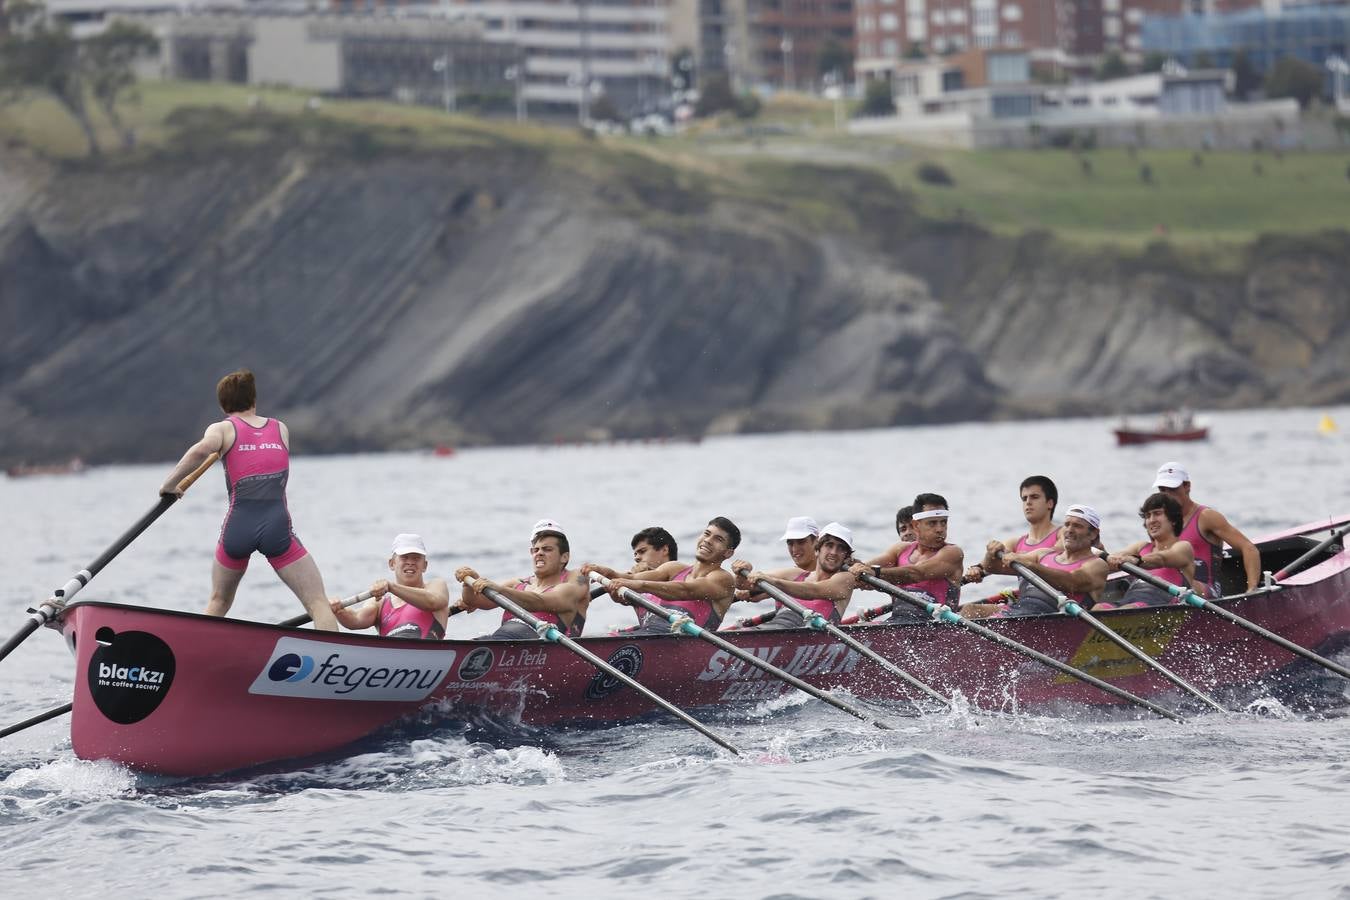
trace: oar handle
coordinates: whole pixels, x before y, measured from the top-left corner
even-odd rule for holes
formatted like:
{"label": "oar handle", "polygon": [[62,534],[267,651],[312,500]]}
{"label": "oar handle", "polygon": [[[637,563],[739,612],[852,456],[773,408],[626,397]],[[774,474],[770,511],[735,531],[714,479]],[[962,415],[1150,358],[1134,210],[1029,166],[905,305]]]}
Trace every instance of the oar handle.
{"label": "oar handle", "polygon": [[[870,609],[864,609],[857,613],[841,618],[840,625],[850,625],[873,620],[892,611],[894,607],[894,603],[887,603]],[[880,584],[888,586],[888,583],[877,579]]]}
{"label": "oar handle", "polygon": [[[344,609],[373,598],[373,593],[368,590],[341,601],[339,608]],[[299,627],[311,621],[311,615],[307,613],[276,623],[283,627]]]}
{"label": "oar handle", "polygon": [[[491,587],[484,586],[480,593],[502,609],[533,628],[543,640],[558,643],[585,660],[599,670],[637,691],[667,712],[675,716],[707,738],[735,755],[741,755],[737,748],[687,713],[667,701],[625,673],[606,662],[567,636],[554,625],[542,621],[517,603]],[[473,579],[466,573],[457,573],[458,580],[467,585]]]}
{"label": "oar handle", "polygon": [[721,629],[724,631],[729,631],[753,627],[772,621],[777,615],[777,609],[775,609],[744,618]]}
{"label": "oar handle", "polygon": [[220,453],[212,451],[207,458],[192,471],[181,479],[176,486],[178,492],[186,492],[220,457]]}

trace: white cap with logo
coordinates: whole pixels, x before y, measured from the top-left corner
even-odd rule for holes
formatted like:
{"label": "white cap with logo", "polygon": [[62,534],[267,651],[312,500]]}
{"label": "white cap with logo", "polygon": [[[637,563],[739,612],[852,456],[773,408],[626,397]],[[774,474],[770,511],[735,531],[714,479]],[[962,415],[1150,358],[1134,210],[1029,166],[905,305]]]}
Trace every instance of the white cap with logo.
{"label": "white cap with logo", "polygon": [[401,533],[396,536],[392,544],[391,553],[395,556],[410,554],[419,554],[425,557],[427,552],[424,540],[420,535],[409,533]]}
{"label": "white cap with logo", "polygon": [[1186,482],[1190,482],[1190,476],[1180,463],[1175,461],[1170,461],[1163,464],[1158,470],[1153,487],[1175,488]]}
{"label": "white cap with logo", "polygon": [[802,516],[789,518],[786,529],[780,540],[795,540],[810,537],[815,537],[821,532],[814,518]]}
{"label": "white cap with logo", "polygon": [[833,537],[843,542],[851,553],[854,547],[852,530],[838,522],[831,522],[821,529],[819,535],[822,539],[827,536]]}
{"label": "white cap with logo", "polygon": [[1081,519],[1085,521],[1094,529],[1100,530],[1101,519],[1099,513],[1091,506],[1080,504],[1076,504],[1068,507],[1065,513],[1066,516],[1073,516]]}
{"label": "white cap with logo", "polygon": [[532,542],[540,533],[547,532],[554,532],[565,535],[565,532],[561,525],[555,521],[550,519],[541,519],[532,526],[530,538]]}

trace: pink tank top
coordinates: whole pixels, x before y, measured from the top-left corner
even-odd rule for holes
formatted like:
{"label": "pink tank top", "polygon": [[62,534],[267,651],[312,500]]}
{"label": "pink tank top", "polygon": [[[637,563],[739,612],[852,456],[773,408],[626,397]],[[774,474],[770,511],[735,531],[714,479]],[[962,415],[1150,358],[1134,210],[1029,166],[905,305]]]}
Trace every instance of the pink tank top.
{"label": "pink tank top", "polygon": [[[658,603],[664,608],[681,610],[696,624],[704,628],[713,628],[717,623],[716,613],[712,603],[705,599],[685,600],[681,601],[662,599],[658,599]],[[692,572],[693,566],[686,568],[675,576],[671,581],[684,582]]]}
{"label": "pink tank top", "polygon": [[[956,606],[951,596],[953,586],[947,578],[939,576],[922,581],[898,585],[912,591],[925,593],[938,603],[952,607]],[[919,546],[918,542],[914,542],[900,552],[897,561],[897,566],[913,565],[910,561],[915,551]]]}
{"label": "pink tank top", "polygon": [[1208,507],[1198,506],[1192,516],[1185,524],[1179,538],[1191,544],[1194,553],[1197,581],[1211,588],[1218,585],[1218,576],[1215,563],[1222,558],[1222,547],[1211,543],[1203,537],[1199,525],[1200,514]]}
{"label": "pink tank top", "polygon": [[[1064,563],[1057,560],[1058,554],[1051,552],[1043,555],[1040,559],[1040,564],[1048,568],[1069,572],[1075,571],[1091,560],[1092,556],[1071,562]],[[1088,596],[1087,592],[1076,592],[1070,593],[1066,592],[1065,596],[1081,605],[1087,602]]]}
{"label": "pink tank top", "polygon": [[[798,599],[798,603],[811,612],[818,614],[828,621],[836,621],[837,610],[834,601],[823,599]],[[802,572],[792,580],[800,584],[806,582],[812,573],[808,572]],[[775,609],[781,609],[785,605],[776,600]]]}
{"label": "pink tank top", "polygon": [[[1169,567],[1163,567],[1146,570],[1152,574],[1172,584],[1179,586],[1186,586],[1186,581],[1182,574],[1178,569]],[[1139,551],[1140,556],[1147,555],[1156,551],[1153,543],[1147,543]]]}
{"label": "pink tank top", "polygon": [[228,417],[235,430],[235,439],[223,455],[223,466],[231,504],[236,500],[284,500],[289,468],[289,453],[282,439],[279,420],[269,418],[259,427],[254,427],[239,417],[233,415]]}
{"label": "pink tank top", "polygon": [[[584,617],[579,614],[575,615],[572,627],[564,629],[558,615],[547,611],[531,611],[534,616],[541,621],[557,626],[569,637],[579,636],[584,625]],[[568,570],[563,570],[558,583],[547,588],[539,589],[535,588],[529,580],[521,580],[514,586],[516,590],[529,591],[535,591],[539,593],[546,593],[567,582],[569,575]],[[516,617],[504,609],[502,623],[505,624]]]}
{"label": "pink tank top", "polygon": [[1060,536],[1061,528],[1056,526],[1045,538],[1038,542],[1029,542],[1029,534],[1025,534],[1018,539],[1015,549],[1016,553],[1024,553],[1047,548],[1053,548],[1056,544]]}
{"label": "pink tank top", "polygon": [[421,609],[406,602],[397,607],[393,605],[394,596],[390,593],[386,593],[381,602],[377,626],[380,636],[386,636],[431,639],[442,639],[444,635],[444,628],[431,611]]}

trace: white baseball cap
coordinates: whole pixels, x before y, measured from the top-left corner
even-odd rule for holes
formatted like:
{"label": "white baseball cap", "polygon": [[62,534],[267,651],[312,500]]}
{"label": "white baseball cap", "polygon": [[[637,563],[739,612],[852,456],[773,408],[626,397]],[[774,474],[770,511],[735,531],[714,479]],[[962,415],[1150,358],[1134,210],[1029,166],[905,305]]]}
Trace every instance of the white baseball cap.
{"label": "white baseball cap", "polygon": [[392,544],[391,553],[396,556],[414,553],[427,557],[427,552],[424,540],[420,535],[409,533],[401,533],[396,536]]}
{"label": "white baseball cap", "polygon": [[1068,507],[1065,513],[1066,516],[1073,516],[1082,519],[1095,529],[1100,530],[1101,519],[1099,513],[1091,506],[1080,504],[1076,504]]}
{"label": "white baseball cap", "polygon": [[532,542],[541,532],[554,532],[565,535],[565,532],[561,525],[554,520],[548,519],[541,519],[532,526],[530,538]]}
{"label": "white baseball cap", "polygon": [[795,540],[810,537],[816,537],[820,532],[819,526],[813,518],[804,516],[790,518],[787,523],[786,529],[780,540]]}
{"label": "white baseball cap", "polygon": [[819,537],[831,536],[836,538],[843,542],[851,553],[854,547],[852,530],[838,522],[831,522],[819,531]]}
{"label": "white baseball cap", "polygon": [[1186,482],[1191,481],[1188,473],[1179,462],[1170,461],[1165,463],[1158,469],[1154,484],[1155,488],[1160,487],[1175,488]]}

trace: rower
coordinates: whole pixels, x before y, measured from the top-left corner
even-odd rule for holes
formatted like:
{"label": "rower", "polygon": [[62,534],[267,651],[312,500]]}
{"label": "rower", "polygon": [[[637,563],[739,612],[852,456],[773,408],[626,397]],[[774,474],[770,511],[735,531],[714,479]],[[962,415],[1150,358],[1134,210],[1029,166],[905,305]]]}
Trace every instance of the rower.
{"label": "rower", "polygon": [[[1191,544],[1179,537],[1183,524],[1181,506],[1174,497],[1159,491],[1147,498],[1139,511],[1150,540],[1136,542],[1122,552],[1110,555],[1107,560],[1112,571],[1119,571],[1122,561],[1153,570],[1153,574],[1174,585],[1199,591],[1203,588],[1195,580],[1194,555]],[[1141,579],[1135,579],[1118,602],[1098,604],[1094,609],[1137,608],[1175,604],[1181,601],[1162,589]]]}
{"label": "rower", "polygon": [[[1061,547],[1045,546],[1023,551],[1007,552],[1005,543],[996,540],[988,543],[985,556],[979,567],[989,575],[1007,575],[1018,574],[1012,565],[1019,564],[1082,606],[1089,607],[1096,601],[1105,585],[1110,570],[1106,562],[1096,555],[1095,546],[1100,541],[1100,516],[1093,507],[1079,504],[1067,508],[1063,526]],[[972,604],[961,607],[961,614],[969,619],[992,615],[1001,618],[1053,613],[1058,610],[1057,600],[1020,574],[1017,596],[1006,605]]]}
{"label": "rower", "polygon": [[[817,540],[820,530],[815,519],[807,516],[790,517],[780,540],[785,542],[788,554],[793,563],[791,568],[775,570],[770,573],[777,578],[790,578],[795,581],[802,581],[815,570],[817,561]],[[763,592],[748,585],[735,589],[734,598],[735,602],[755,602],[767,598]],[[776,603],[775,615],[783,611],[782,603]],[[738,579],[738,584],[744,583]]]}
{"label": "rower", "polygon": [[[931,601],[955,609],[959,598],[959,585],[963,572],[963,552],[959,546],[946,542],[949,510],[946,498],[934,493],[922,493],[915,497],[913,522],[917,540],[911,542],[900,542],[866,563],[856,563],[848,570],[858,577],[870,574],[912,592],[927,595]],[[906,603],[898,603],[893,608],[888,621],[911,622],[925,620],[928,613]]]}
{"label": "rower", "polygon": [[1197,581],[1205,588],[1200,595],[1212,598],[1222,596],[1219,573],[1223,544],[1227,543],[1241,555],[1246,579],[1246,591],[1254,591],[1259,585],[1261,576],[1259,551],[1252,542],[1217,510],[1196,503],[1191,497],[1191,483],[1189,474],[1179,462],[1165,462],[1158,470],[1154,485],[1155,489],[1174,498],[1180,504],[1184,526],[1179,531],[1180,538],[1191,545],[1194,555]]}
{"label": "rower", "polygon": [[915,540],[916,536],[912,524],[914,509],[913,505],[906,505],[899,508],[896,513],[895,524],[897,535],[900,541],[911,542]]}
{"label": "rower", "polygon": [[[843,567],[854,551],[852,530],[837,522],[831,522],[821,529],[815,545],[816,566],[803,577],[752,571],[749,575],[737,574],[737,587],[748,589],[762,580],[800,601],[802,606],[834,624],[839,622],[857,584],[856,578]],[[804,627],[806,623],[800,614],[780,604],[773,619],[754,630],[778,630]],[[754,568],[749,562],[737,559],[732,564],[733,572],[741,573]]]}
{"label": "rower", "polygon": [[[597,563],[587,563],[580,569],[585,576],[595,571],[609,579],[607,589],[616,602],[629,605],[621,593],[625,588],[654,597],[662,607],[686,614],[696,625],[709,630],[716,630],[731,603],[734,587],[733,575],[722,567],[740,543],[741,535],[736,525],[725,517],[719,516],[710,520],[697,541],[694,564],[689,565],[673,560],[649,571],[628,575]],[[648,612],[637,634],[668,634],[672,630],[668,620]]]}
{"label": "rower", "polygon": [[[570,573],[566,567],[570,557],[570,545],[562,528],[556,521],[545,519],[536,523],[531,530],[530,551],[533,569],[531,576],[507,580],[508,587],[481,577],[472,568],[465,566],[456,571],[456,579],[465,583],[457,606],[464,610],[496,608],[496,604],[482,593],[485,588],[491,588],[518,604],[542,621],[556,626],[569,637],[579,637],[582,631],[590,600],[587,578],[579,571]],[[497,640],[538,638],[535,630],[504,610],[502,624],[497,630],[481,639]]]}
{"label": "rower", "polygon": [[634,558],[634,566],[629,570],[630,574],[652,570],[668,562],[678,559],[678,545],[670,532],[659,526],[653,526],[641,530],[632,537],[631,542]]}
{"label": "rower", "polygon": [[[1061,528],[1052,521],[1057,507],[1058,490],[1052,479],[1044,475],[1032,475],[1022,480],[1019,489],[1023,515],[1029,530],[1022,535],[999,542],[1003,553],[1028,554],[1036,551],[1061,548]],[[981,618],[997,614],[1006,604],[1011,592],[993,596],[986,601],[963,604],[960,611],[968,618]],[[988,574],[995,574],[981,562],[967,568],[963,577],[963,583],[980,583]]]}
{"label": "rower", "polygon": [[341,598],[330,598],[330,605],[338,622],[347,629],[358,630],[376,626],[380,635],[386,637],[441,640],[445,637],[449,603],[448,585],[443,578],[424,579],[429,564],[425,543],[418,534],[405,533],[395,536],[387,566],[393,573],[394,580],[383,579],[375,581],[370,588],[371,599],[354,608],[343,608]]}

